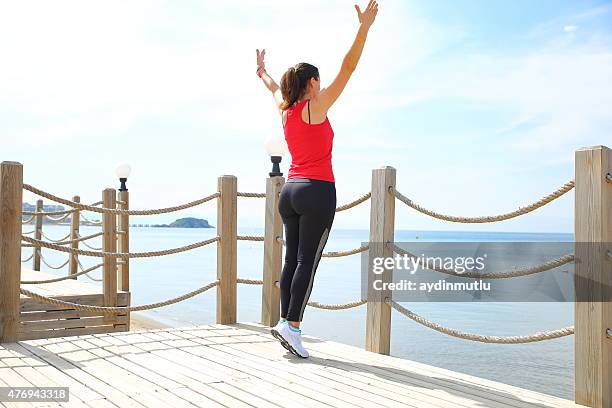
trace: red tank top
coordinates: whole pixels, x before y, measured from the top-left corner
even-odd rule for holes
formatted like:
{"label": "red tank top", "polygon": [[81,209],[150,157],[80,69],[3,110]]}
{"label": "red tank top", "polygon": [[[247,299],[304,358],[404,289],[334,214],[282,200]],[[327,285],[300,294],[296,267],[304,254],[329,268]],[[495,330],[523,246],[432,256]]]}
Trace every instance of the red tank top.
{"label": "red tank top", "polygon": [[333,131],[328,118],[320,124],[309,124],[302,119],[302,111],[308,99],[295,104],[286,110],[286,121],[284,129],[285,139],[292,158],[288,173],[288,178],[308,178],[335,182],[332,166]]}

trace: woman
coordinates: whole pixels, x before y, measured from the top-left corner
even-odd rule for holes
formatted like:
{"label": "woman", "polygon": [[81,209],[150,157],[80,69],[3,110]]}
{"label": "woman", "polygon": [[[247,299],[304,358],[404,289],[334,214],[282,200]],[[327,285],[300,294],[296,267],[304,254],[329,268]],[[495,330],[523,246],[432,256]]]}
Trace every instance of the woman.
{"label": "woman", "polygon": [[344,58],[339,72],[328,88],[320,89],[319,69],[307,63],[300,63],[290,68],[282,75],[280,88],[266,72],[264,62],[265,50],[257,51],[257,74],[272,93],[282,118],[285,137],[292,159],[286,183],[281,190],[278,209],[284,224],[286,249],[285,260],[280,280],[281,304],[281,318],[271,332],[287,350],[305,359],[309,354],[302,344],[300,324],[312,287],[316,270],[334,219],[336,204],[335,180],[332,168],[332,143],[334,134],[327,116],[328,111],[340,95],[357,66],[370,28],[378,12],[377,1],[370,0],[364,12],[355,4],[360,25],[353,44]]}

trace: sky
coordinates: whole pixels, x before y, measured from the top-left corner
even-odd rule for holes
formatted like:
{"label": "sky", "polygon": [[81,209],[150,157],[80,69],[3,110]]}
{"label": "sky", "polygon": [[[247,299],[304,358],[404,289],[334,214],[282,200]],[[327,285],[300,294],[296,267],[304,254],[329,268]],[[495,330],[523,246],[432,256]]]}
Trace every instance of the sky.
{"label": "sky", "polygon": [[[266,69],[278,81],[286,68],[304,60],[319,67],[323,88],[334,78],[359,26],[352,1],[179,1],[144,0],[66,1],[0,1],[0,160],[22,162],[25,182],[63,197],[81,196],[81,202],[99,201],[103,188],[119,186],[113,171],[118,163],[127,162],[133,167],[128,183],[132,209],[167,207],[196,199],[216,191],[219,175],[237,175],[239,191],[262,192],[271,166],[263,144],[268,137],[282,137],[282,125],[271,95],[256,75],[256,48],[266,48]],[[397,171],[397,189],[414,201],[438,212],[469,216],[497,214],[531,203],[573,178],[574,151],[585,146],[612,144],[612,1],[379,0],[379,14],[369,34],[362,58],[346,89],[327,114],[335,132],[333,162],[339,205],[352,200],[370,190],[372,169],[392,165]],[[573,230],[573,192],[545,207],[519,219],[494,224],[462,225],[432,219],[396,203],[397,229],[492,231],[569,232]],[[132,223],[169,222],[183,216],[202,217],[216,225],[216,206],[213,202],[169,216],[131,218]],[[241,199],[238,209],[240,227],[263,227],[263,200]],[[335,228],[369,228],[369,204],[336,215]],[[280,165],[285,174],[291,157],[286,156]],[[23,200],[32,203],[36,198],[27,192]]]}

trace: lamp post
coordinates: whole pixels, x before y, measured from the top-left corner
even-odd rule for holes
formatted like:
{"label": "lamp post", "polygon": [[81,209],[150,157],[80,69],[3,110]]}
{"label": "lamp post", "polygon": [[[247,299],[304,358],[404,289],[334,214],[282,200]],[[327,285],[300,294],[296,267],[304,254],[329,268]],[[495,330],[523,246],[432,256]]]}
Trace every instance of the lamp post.
{"label": "lamp post", "polygon": [[128,191],[125,183],[131,172],[131,167],[129,164],[125,163],[121,163],[116,167],[115,172],[116,176],[118,177],[121,183],[119,190],[120,191]]}
{"label": "lamp post", "polygon": [[287,151],[287,147],[285,139],[277,136],[272,136],[266,140],[265,144],[265,148],[273,164],[272,170],[269,174],[270,177],[281,176],[284,174],[280,171],[280,167],[279,165],[281,161],[283,156]]}

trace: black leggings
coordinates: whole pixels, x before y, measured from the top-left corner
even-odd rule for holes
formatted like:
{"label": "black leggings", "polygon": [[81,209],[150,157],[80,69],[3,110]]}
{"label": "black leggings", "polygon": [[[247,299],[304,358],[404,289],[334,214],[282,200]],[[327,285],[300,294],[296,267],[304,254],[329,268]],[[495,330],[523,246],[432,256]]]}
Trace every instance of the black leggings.
{"label": "black leggings", "polygon": [[302,321],[304,311],[313,286],[314,276],[331,228],[335,214],[336,202],[336,191],[334,182],[304,178],[290,178],[282,188],[279,199],[279,211],[285,227],[285,239],[286,245],[285,260],[280,280],[281,317],[291,321]]}

